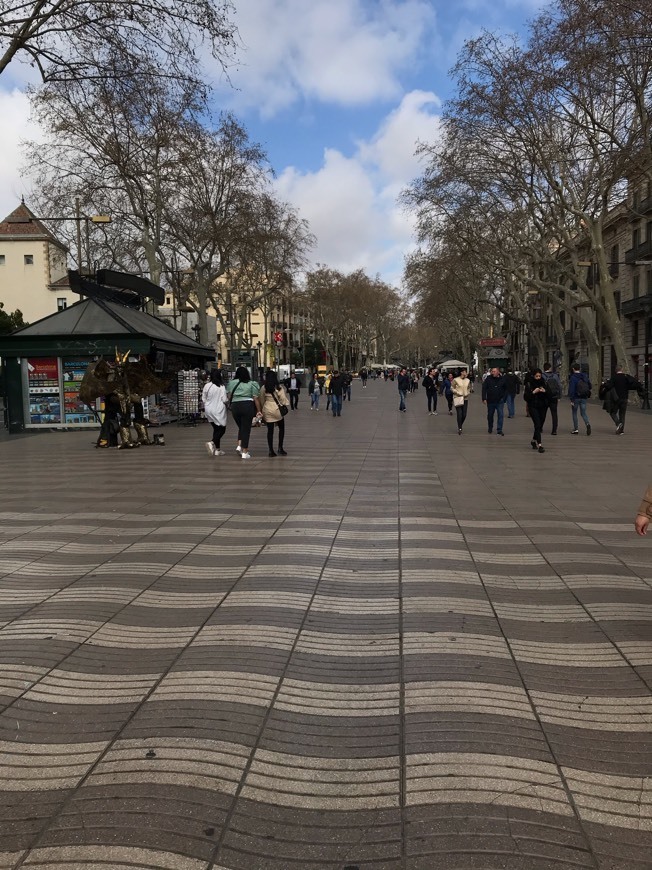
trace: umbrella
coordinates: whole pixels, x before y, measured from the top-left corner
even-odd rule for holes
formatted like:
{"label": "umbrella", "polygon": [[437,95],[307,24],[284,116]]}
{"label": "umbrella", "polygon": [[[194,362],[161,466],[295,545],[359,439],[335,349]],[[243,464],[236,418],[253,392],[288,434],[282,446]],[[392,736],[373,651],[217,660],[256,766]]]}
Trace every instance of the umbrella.
{"label": "umbrella", "polygon": [[441,369],[446,368],[468,368],[466,363],[459,360],[450,359],[441,363],[437,367]]}

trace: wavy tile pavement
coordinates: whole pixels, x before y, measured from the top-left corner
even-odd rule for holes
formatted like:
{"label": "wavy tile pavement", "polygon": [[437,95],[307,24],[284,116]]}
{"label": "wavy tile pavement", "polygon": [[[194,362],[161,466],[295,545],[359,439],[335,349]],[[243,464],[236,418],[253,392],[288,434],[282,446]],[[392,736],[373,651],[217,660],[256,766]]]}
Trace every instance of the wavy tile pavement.
{"label": "wavy tile pavement", "polygon": [[652,870],[652,580],[650,543],[631,534],[631,515],[640,495],[641,477],[631,460],[643,457],[651,422],[632,411],[626,452],[614,452],[610,425],[597,418],[592,438],[581,443],[562,432],[544,456],[532,455],[522,407],[501,440],[487,436],[477,395],[461,440],[448,416],[427,417],[422,391],[411,397],[407,415],[396,414],[394,385],[373,383],[346,405],[341,419],[307,413],[305,405],[288,417],[288,458],[268,460],[262,433],[253,433],[253,460],[245,466],[231,449],[217,462],[204,454],[205,429],[167,428],[165,451],[93,452],[86,433],[52,433],[0,444],[3,497],[0,513],[0,869],[39,868],[190,870],[573,870]]}

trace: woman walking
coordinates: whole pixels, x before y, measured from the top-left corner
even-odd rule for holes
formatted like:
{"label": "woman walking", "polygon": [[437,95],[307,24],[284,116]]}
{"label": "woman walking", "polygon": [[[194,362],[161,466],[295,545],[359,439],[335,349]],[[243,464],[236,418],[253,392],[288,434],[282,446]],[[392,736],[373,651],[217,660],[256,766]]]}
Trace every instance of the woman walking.
{"label": "woman walking", "polygon": [[535,368],[532,373],[524,390],[524,397],[534,428],[533,438],[531,442],[532,449],[536,450],[540,453],[545,452],[542,442],[542,432],[551,398],[550,389],[545,380],[541,368]]}
{"label": "woman walking", "polygon": [[267,438],[270,458],[277,456],[273,443],[275,425],[278,429],[278,455],[284,456],[288,453],[283,449],[285,432],[285,419],[282,408],[290,408],[290,401],[284,389],[279,383],[277,375],[275,371],[268,369],[265,376],[265,380],[259,396],[262,410],[263,420],[267,427]]}
{"label": "woman walking", "polygon": [[255,417],[261,418],[259,396],[260,388],[258,384],[251,380],[248,368],[241,366],[236,369],[235,378],[228,383],[227,390],[231,409],[234,420],[238,426],[238,443],[236,450],[240,453],[243,460],[247,460],[251,458],[249,451],[249,442],[252,425]]}
{"label": "woman walking", "polygon": [[428,415],[437,415],[437,400],[438,396],[437,389],[437,377],[436,370],[431,368],[424,377],[422,383],[426,391],[428,410]]}
{"label": "woman walking", "polygon": [[453,403],[456,410],[458,430],[458,434],[462,435],[464,423],[467,415],[468,407],[468,398],[472,388],[471,382],[468,377],[468,373],[466,369],[462,369],[459,376],[453,379],[451,385],[453,396]]}
{"label": "woman walking", "polygon": [[206,449],[211,456],[224,456],[226,452],[220,449],[221,439],[226,430],[227,414],[226,400],[227,396],[226,389],[223,384],[221,370],[215,369],[210,372],[209,379],[203,388],[202,399],[204,406],[204,412],[206,417],[212,425],[213,436],[211,441],[206,442]]}
{"label": "woman walking", "polygon": [[[309,389],[311,404],[311,410],[319,411],[319,403],[321,391],[321,386],[317,372],[315,372],[309,384]],[[263,410],[263,417],[264,415],[264,408]]]}
{"label": "woman walking", "polygon": [[444,377],[440,390],[440,394],[444,396],[447,402],[449,415],[453,414],[452,407],[453,409],[453,397],[452,384],[453,376],[452,373]]}

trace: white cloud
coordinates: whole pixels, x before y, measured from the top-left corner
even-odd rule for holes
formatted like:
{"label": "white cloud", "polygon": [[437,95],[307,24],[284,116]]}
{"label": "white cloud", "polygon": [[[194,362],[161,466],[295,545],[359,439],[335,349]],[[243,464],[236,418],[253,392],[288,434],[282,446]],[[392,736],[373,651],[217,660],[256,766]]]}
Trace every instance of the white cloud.
{"label": "white cloud", "polygon": [[415,91],[406,95],[398,106],[383,120],[374,136],[368,141],[357,142],[357,151],[349,158],[333,148],[325,151],[323,164],[316,172],[303,172],[289,166],[280,175],[276,183],[280,196],[295,205],[308,221],[317,239],[317,248],[313,253],[313,260],[344,271],[363,268],[370,274],[378,273],[390,283],[400,283],[404,254],[413,247],[413,222],[397,203],[399,192],[419,173],[419,163],[414,154],[417,140],[433,142],[439,132],[438,99],[433,93]]}
{"label": "white cloud", "polygon": [[22,140],[39,138],[38,128],[29,121],[30,110],[27,96],[21,91],[17,89],[10,91],[0,90],[0,116],[3,120],[0,130],[0,152],[4,158],[0,162],[0,220],[16,208],[22,195],[28,195],[30,182],[21,175],[20,168],[23,161],[24,149],[21,144]]}
{"label": "white cloud", "polygon": [[424,33],[434,26],[435,14],[433,5],[425,0],[383,0],[369,4],[359,0],[251,0],[238,9],[237,22],[244,50],[242,65],[231,71],[231,80],[237,91],[222,91],[222,98],[233,101],[235,108],[254,107],[268,117],[302,99],[348,106],[395,98],[401,92],[397,74],[413,64],[422,44]]}

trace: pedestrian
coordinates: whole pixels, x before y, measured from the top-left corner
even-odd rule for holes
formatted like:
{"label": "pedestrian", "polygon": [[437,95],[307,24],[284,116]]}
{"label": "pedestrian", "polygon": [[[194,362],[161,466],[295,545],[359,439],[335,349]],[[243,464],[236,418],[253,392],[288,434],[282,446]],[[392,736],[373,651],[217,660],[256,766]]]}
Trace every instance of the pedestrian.
{"label": "pedestrian", "polygon": [[468,398],[471,391],[471,383],[468,377],[468,373],[466,369],[462,369],[459,376],[453,379],[451,386],[453,395],[453,403],[455,407],[457,418],[458,434],[461,435],[463,431],[463,426],[467,415],[468,407]]}
{"label": "pedestrian", "polygon": [[508,418],[511,419],[515,417],[515,397],[520,393],[521,383],[520,379],[510,368],[505,376],[506,388],[506,401],[508,414]]}
{"label": "pedestrian", "polygon": [[298,410],[298,400],[301,389],[303,385],[299,377],[293,369],[289,377],[285,379],[284,384],[289,394],[290,400],[290,406],[292,410]]}
{"label": "pedestrian", "polygon": [[251,380],[248,368],[241,366],[236,369],[234,378],[229,383],[226,389],[228,394],[230,407],[234,420],[238,426],[238,441],[236,449],[244,461],[250,459],[249,444],[252,425],[255,418],[262,419],[259,397],[260,388],[258,384]]}
{"label": "pedestrian", "polygon": [[411,387],[410,387],[412,394],[418,390],[419,383],[419,376],[416,370],[413,370],[411,374]]}
{"label": "pedestrian", "polygon": [[453,374],[451,373],[444,376],[439,393],[444,396],[447,402],[449,415],[453,415],[453,395],[452,386]]}
{"label": "pedestrian", "polygon": [[438,396],[437,385],[436,370],[431,368],[427,372],[423,379],[422,384],[426,391],[428,411],[428,415],[437,415],[437,400]]}
{"label": "pedestrian", "polygon": [[410,388],[410,379],[407,373],[407,369],[404,367],[400,369],[398,377],[398,389],[400,398],[399,411],[406,412],[406,406],[405,402],[406,396]]}
{"label": "pedestrian", "polygon": [[629,392],[635,390],[641,395],[643,391],[643,387],[637,380],[630,375],[624,373],[622,365],[617,365],[615,373],[605,386],[606,390],[613,388],[613,398],[611,404],[611,408],[610,415],[616,426],[616,434],[621,435],[624,433],[624,426],[628,403],[628,396]]}
{"label": "pedestrian", "polygon": [[550,400],[550,391],[541,369],[535,368],[524,392],[524,399],[529,408],[529,414],[534,427],[533,439],[531,441],[531,447],[541,453],[545,452],[542,442],[542,432]]}
{"label": "pedestrian", "polygon": [[360,378],[363,390],[367,388],[368,370],[364,366],[360,371]]}
{"label": "pedestrian", "polygon": [[223,384],[221,371],[213,368],[202,392],[202,400],[206,419],[211,423],[213,434],[211,441],[206,442],[206,449],[210,456],[225,456],[225,451],[221,450],[221,439],[225,433],[227,420],[227,391]]}
{"label": "pedestrian", "polygon": [[647,533],[648,527],[652,518],[652,484],[650,484],[647,489],[642,502],[639,508],[635,522],[635,529],[638,535],[645,536]]}
{"label": "pedestrian", "polygon": [[314,372],[313,376],[309,384],[309,390],[311,402],[311,410],[319,411],[319,403],[321,392],[321,385],[319,379],[318,373]]}
{"label": "pedestrian", "polygon": [[342,401],[348,400],[350,403],[351,399],[351,387],[353,378],[350,372],[346,371],[341,374],[343,384],[342,397]]}
{"label": "pedestrian", "polygon": [[330,385],[333,373],[331,370],[325,377],[324,382],[324,389],[326,396],[327,403],[326,407],[327,412],[329,409],[331,404],[332,396]]}
{"label": "pedestrian", "polygon": [[591,435],[591,425],[586,410],[586,404],[587,400],[591,395],[592,386],[587,374],[582,372],[578,363],[572,365],[572,370],[569,382],[568,396],[571,403],[573,428],[571,434],[578,435],[578,409],[585,424],[587,437]]}
{"label": "pedestrian", "polygon": [[484,379],[482,386],[482,401],[487,407],[487,412],[488,434],[493,433],[494,416],[497,415],[497,435],[503,436],[504,405],[507,388],[505,377],[501,376],[498,368],[495,367],[490,370],[489,376]]}
{"label": "pedestrian", "polygon": [[331,402],[332,413],[333,417],[340,417],[342,408],[342,398],[344,387],[344,381],[338,370],[334,370],[330,380]]}
{"label": "pedestrian", "polygon": [[[276,372],[268,368],[263,386],[260,392],[260,401],[263,420],[267,427],[267,439],[270,458],[278,455],[285,456],[288,455],[284,449],[285,427],[285,416],[290,405],[290,401],[285,391],[279,382]],[[275,426],[278,430],[278,451],[274,452],[274,432]]]}
{"label": "pedestrian", "polygon": [[558,428],[558,402],[562,395],[562,387],[560,378],[557,373],[552,371],[552,367],[550,363],[545,363],[543,369],[543,377],[549,390],[549,406],[552,422],[551,435],[556,437]]}

